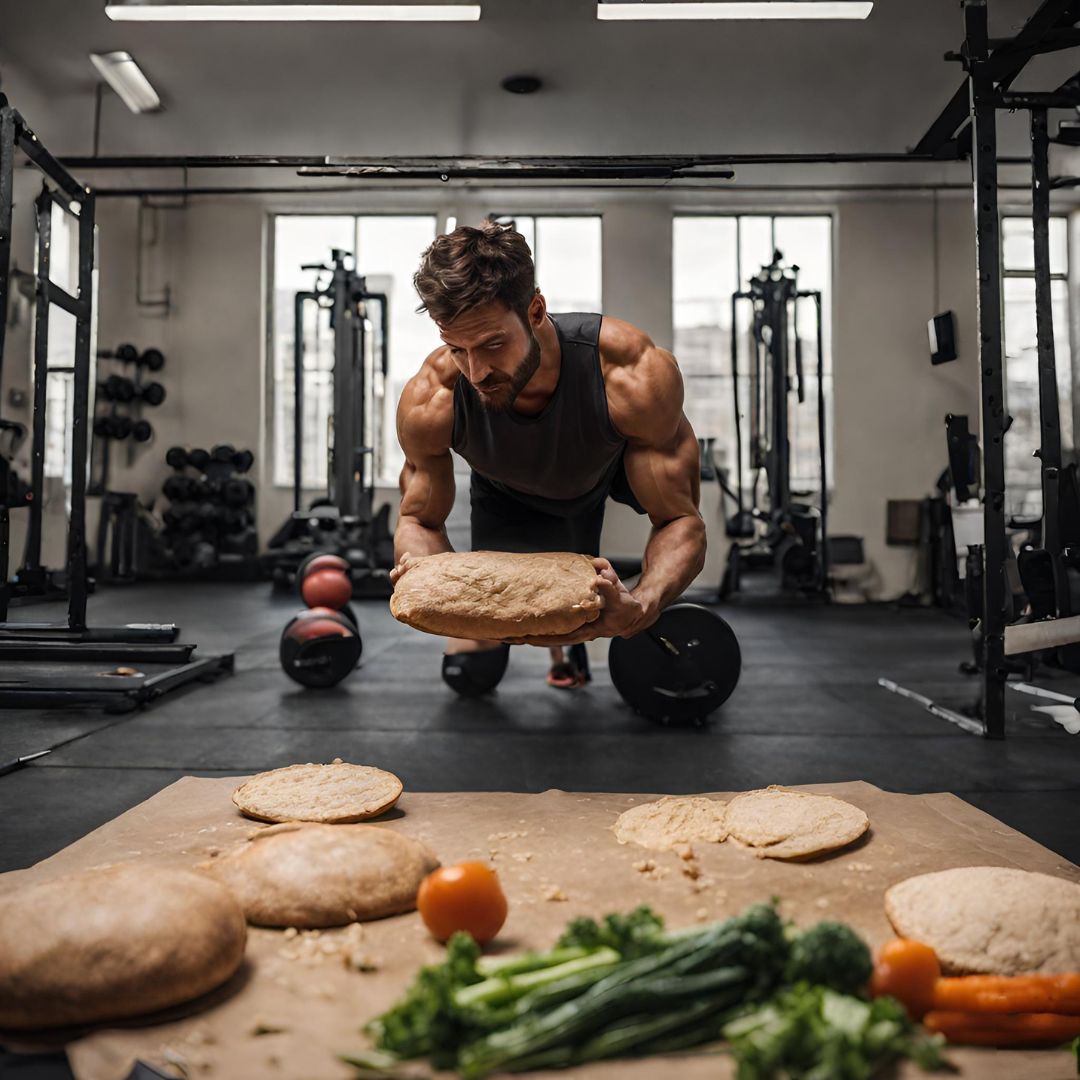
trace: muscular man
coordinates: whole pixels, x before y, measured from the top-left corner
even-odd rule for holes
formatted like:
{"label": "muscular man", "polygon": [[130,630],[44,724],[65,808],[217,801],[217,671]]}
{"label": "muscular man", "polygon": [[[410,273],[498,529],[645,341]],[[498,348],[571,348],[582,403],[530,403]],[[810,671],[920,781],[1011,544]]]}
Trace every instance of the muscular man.
{"label": "muscular man", "polygon": [[[451,448],[470,464],[472,550],[570,551],[597,556],[607,496],[649,515],[652,525],[639,582],[629,591],[606,559],[595,559],[603,608],[599,617],[564,639],[526,638],[513,642],[552,647],[553,674],[561,675],[562,648],[600,637],[631,636],[648,627],[702,570],[706,546],[705,527],[699,512],[699,458],[696,437],[683,412],[683,383],[674,357],[629,323],[595,314],[550,314],[536,284],[532,255],[523,237],[511,228],[490,223],[481,228],[461,227],[436,239],[424,255],[414,281],[423,306],[437,325],[444,345],[432,352],[402,392],[396,424],[405,456],[392,581],[402,575],[401,559],[452,550],[444,527],[456,495]],[[447,644],[443,678],[462,694],[490,689],[506,669],[507,643],[451,639]]]}

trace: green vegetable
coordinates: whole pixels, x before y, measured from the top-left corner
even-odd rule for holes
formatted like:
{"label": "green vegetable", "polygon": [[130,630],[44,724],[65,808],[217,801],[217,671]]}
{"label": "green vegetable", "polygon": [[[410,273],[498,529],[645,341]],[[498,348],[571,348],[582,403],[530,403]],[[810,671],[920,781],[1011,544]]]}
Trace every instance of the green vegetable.
{"label": "green vegetable", "polygon": [[788,983],[806,982],[830,987],[842,993],[857,994],[864,991],[872,975],[873,965],[869,948],[847,925],[830,921],[823,921],[794,937],[791,943],[791,954],[786,976]]}
{"label": "green vegetable", "polygon": [[789,1077],[804,1080],[866,1080],[887,1063],[907,1057],[930,1069],[941,1065],[940,1039],[923,1036],[893,999],[865,1000],[842,992],[864,988],[870,976],[870,953],[855,933],[839,923],[825,922],[798,934],[785,927],[773,904],[758,904],[723,922],[669,933],[651,909],[571,921],[554,949],[512,957],[481,958],[472,938],[459,934],[450,940],[444,963],[422,969],[400,1002],[366,1026],[377,1049],[342,1058],[369,1076],[404,1078],[407,1061],[426,1057],[437,1067],[455,1069],[464,1080],[480,1080],[494,1072],[569,1067],[620,1056],[673,1053],[729,1038],[743,1080]]}
{"label": "green vegetable", "polygon": [[1077,1037],[1070,1046],[1076,1058],[1077,1064],[1077,1074],[1080,1075],[1080,1037]]}
{"label": "green vegetable", "polygon": [[375,1040],[379,1049],[390,1051],[399,1058],[430,1057],[438,1068],[452,1068],[455,1064],[457,1046],[480,1033],[474,1015],[458,1008],[453,997],[457,990],[481,981],[475,966],[481,951],[471,935],[458,932],[448,941],[445,962],[422,968],[400,1002],[368,1025],[367,1031]]}
{"label": "green vegetable", "polygon": [[910,1059],[925,1070],[934,1070],[944,1067],[941,1037],[923,1035],[896,1000],[884,996],[870,1001],[839,993],[827,987],[799,983],[764,1005],[733,1020],[724,1027],[723,1036],[731,1042],[739,1080],[866,1080],[899,1059]]}
{"label": "green vegetable", "polygon": [[601,925],[591,918],[578,918],[571,921],[558,942],[558,947],[577,947],[591,949],[606,947],[614,949],[625,959],[655,951],[665,944],[663,932],[664,926],[663,920],[648,907],[643,905],[628,914],[608,914]]}

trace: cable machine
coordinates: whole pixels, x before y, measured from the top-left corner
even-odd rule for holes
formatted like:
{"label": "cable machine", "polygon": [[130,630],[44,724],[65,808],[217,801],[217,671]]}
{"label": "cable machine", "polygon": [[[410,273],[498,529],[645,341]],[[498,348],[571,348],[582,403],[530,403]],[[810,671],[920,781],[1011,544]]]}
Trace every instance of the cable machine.
{"label": "cable machine", "polygon": [[[772,574],[782,591],[827,596],[829,577],[829,558],[827,538],[827,458],[821,292],[798,289],[798,266],[784,264],[782,252],[776,250],[772,261],[750,279],[748,290],[734,293],[731,299],[731,363],[736,443],[736,490],[726,492],[737,508],[726,522],[726,534],[732,541],[719,593],[723,599],[742,590],[744,573],[761,572]],[[807,402],[807,391],[802,341],[797,324],[800,302],[813,304],[816,334],[817,427],[820,491],[817,506],[796,500],[791,473],[791,399],[794,394],[796,407]],[[749,465],[753,475],[748,498],[744,479],[744,444],[739,377],[737,322],[741,303],[751,303],[750,342]],[[766,481],[763,501],[759,492],[762,477]]]}
{"label": "cable machine", "polygon": [[[330,277],[294,294],[293,370],[294,378],[293,443],[293,512],[268,543],[268,559],[275,584],[288,585],[302,560],[314,552],[335,552],[349,561],[355,595],[386,596],[392,591],[387,573],[394,564],[388,505],[374,513],[375,451],[381,436],[381,412],[388,369],[389,320],[387,295],[369,290],[365,278],[355,272],[352,254],[333,248],[330,265],[314,264],[301,267]],[[326,492],[303,509],[303,459],[305,424],[305,329],[307,314],[314,308],[316,324],[321,312],[327,312],[333,341],[333,411],[329,421]],[[372,303],[379,307],[378,334],[368,312]]]}

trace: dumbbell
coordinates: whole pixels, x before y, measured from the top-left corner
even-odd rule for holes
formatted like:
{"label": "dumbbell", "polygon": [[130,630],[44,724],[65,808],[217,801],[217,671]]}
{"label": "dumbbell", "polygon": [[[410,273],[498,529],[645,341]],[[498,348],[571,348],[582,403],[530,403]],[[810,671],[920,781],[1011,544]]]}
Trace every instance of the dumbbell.
{"label": "dumbbell", "polygon": [[153,437],[153,429],[149,422],[145,420],[139,420],[134,422],[131,431],[131,435],[134,440],[138,442],[147,442]]}
{"label": "dumbbell", "polygon": [[184,502],[176,502],[166,509],[163,514],[163,520],[170,529],[181,533],[188,534],[194,533],[199,527],[199,521],[195,509],[195,504]]}
{"label": "dumbbell", "polygon": [[198,483],[193,478],[177,474],[166,479],[163,485],[163,494],[172,502],[189,501],[198,495]]}
{"label": "dumbbell", "polygon": [[338,684],[356,667],[362,653],[362,640],[357,626],[340,612],[323,608],[299,613],[288,622],[282,634],[279,652],[282,668],[290,678],[306,687],[325,688]]}
{"label": "dumbbell", "polygon": [[247,531],[253,523],[252,517],[246,510],[233,507],[224,507],[221,516],[222,526],[227,533],[237,534]]}
{"label": "dumbbell", "polygon": [[185,448],[178,446],[173,446],[168,449],[165,456],[166,463],[171,467],[175,469],[184,469],[188,464],[188,453]]}
{"label": "dumbbell", "polygon": [[95,418],[93,425],[93,431],[96,436],[103,438],[121,440],[125,439],[133,433],[133,423],[130,417],[124,416],[100,416]]}
{"label": "dumbbell", "polygon": [[154,348],[149,348],[143,352],[136,362],[139,366],[143,366],[152,371],[157,371],[162,369],[165,364],[165,357],[161,350]]}
{"label": "dumbbell", "polygon": [[158,406],[165,400],[166,392],[164,385],[158,382],[136,385],[133,380],[120,375],[109,375],[102,386],[104,396],[108,401],[129,402],[138,398],[150,406]]}
{"label": "dumbbell", "polygon": [[211,459],[209,452],[204,449],[196,448],[187,452],[187,464],[201,472],[207,468],[210,463]]}
{"label": "dumbbell", "polygon": [[220,444],[213,447],[210,452],[210,456],[213,461],[224,464],[231,464],[237,452],[234,447],[229,444]]}
{"label": "dumbbell", "polygon": [[240,507],[247,505],[254,497],[255,491],[254,487],[250,481],[243,479],[231,478],[225,482],[222,488],[222,497],[225,503],[231,506]]}
{"label": "dumbbell", "polygon": [[254,454],[249,450],[242,450],[237,452],[233,455],[232,462],[234,468],[237,473],[245,473],[250,470],[254,462]]}

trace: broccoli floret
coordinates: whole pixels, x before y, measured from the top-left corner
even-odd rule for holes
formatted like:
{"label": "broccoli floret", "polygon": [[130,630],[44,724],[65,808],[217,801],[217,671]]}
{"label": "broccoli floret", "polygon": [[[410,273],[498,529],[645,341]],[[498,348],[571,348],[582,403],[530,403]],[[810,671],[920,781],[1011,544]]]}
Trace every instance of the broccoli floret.
{"label": "broccoli floret", "polygon": [[790,983],[804,982],[814,985],[825,985],[842,993],[857,994],[864,992],[872,973],[872,959],[867,945],[846,925],[830,921],[823,921],[796,936],[790,945],[790,957],[786,973],[786,981]]}
{"label": "broccoli floret", "polygon": [[571,920],[558,942],[558,947],[578,947],[590,949],[606,947],[615,949],[624,959],[636,957],[663,947],[665,943],[662,936],[664,927],[663,919],[647,906],[643,905],[628,914],[608,914],[601,925],[591,918],[582,917]]}

